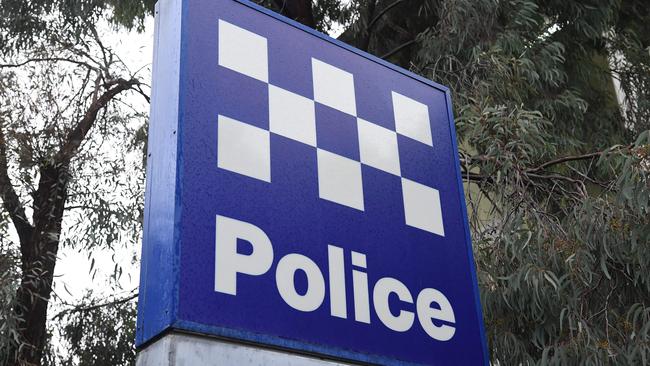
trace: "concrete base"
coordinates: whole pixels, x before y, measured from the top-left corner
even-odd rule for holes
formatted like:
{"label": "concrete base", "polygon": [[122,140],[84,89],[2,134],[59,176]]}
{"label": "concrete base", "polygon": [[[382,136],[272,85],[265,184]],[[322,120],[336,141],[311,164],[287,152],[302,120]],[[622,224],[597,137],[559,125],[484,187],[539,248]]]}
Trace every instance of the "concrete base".
{"label": "concrete base", "polygon": [[136,366],[349,366],[353,365],[325,360],[247,345],[239,344],[217,339],[177,333],[171,333],[164,336],[138,353]]}

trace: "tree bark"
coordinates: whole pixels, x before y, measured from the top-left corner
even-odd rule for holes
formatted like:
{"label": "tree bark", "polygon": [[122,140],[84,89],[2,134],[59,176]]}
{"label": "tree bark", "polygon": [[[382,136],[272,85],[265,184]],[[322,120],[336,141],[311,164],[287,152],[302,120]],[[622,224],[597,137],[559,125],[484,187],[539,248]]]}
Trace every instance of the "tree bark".
{"label": "tree bark", "polygon": [[22,277],[20,286],[17,292],[17,300],[16,313],[18,321],[18,327],[22,337],[21,341],[27,344],[17,351],[15,365],[40,365],[45,345],[46,337],[47,308],[52,289],[53,278],[59,244],[64,207],[67,195],[68,169],[64,164],[55,166],[43,166],[39,169],[40,173],[39,187],[34,198],[34,212],[33,216],[34,228],[32,236],[28,242],[21,245],[22,251]]}

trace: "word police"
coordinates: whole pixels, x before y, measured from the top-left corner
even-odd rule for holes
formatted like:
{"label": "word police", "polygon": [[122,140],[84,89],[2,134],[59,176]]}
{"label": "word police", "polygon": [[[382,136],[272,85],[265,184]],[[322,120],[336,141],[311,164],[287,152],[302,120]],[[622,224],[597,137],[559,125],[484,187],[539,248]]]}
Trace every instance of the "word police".
{"label": "word police", "polygon": [[[269,271],[272,266],[274,258],[273,246],[266,233],[253,224],[218,215],[216,222],[215,291],[232,295],[237,295],[237,274],[259,276]],[[326,283],[322,272],[316,263],[308,257],[294,253],[283,256],[277,263],[275,277],[278,291],[283,300],[294,309],[305,312],[315,311],[323,304],[326,291]],[[449,341],[455,334],[455,320],[453,308],[444,294],[434,288],[425,288],[418,293],[415,304],[418,321],[426,333],[432,338],[439,341]],[[413,304],[414,300],[410,290],[396,278],[384,277],[375,282],[372,292],[372,303],[377,316],[386,327],[396,332],[405,332],[412,328],[416,316],[413,312],[402,309],[390,309],[389,297],[394,294],[403,302]],[[330,299],[330,312],[332,316],[347,319],[344,253],[343,248],[328,245],[328,271]],[[351,251],[351,261],[353,266],[352,273],[354,321],[370,324],[370,297],[365,254]],[[307,288],[303,295],[296,289],[295,275],[298,270],[306,274]],[[245,255],[237,251],[237,240],[245,240],[251,244],[253,251]]]}

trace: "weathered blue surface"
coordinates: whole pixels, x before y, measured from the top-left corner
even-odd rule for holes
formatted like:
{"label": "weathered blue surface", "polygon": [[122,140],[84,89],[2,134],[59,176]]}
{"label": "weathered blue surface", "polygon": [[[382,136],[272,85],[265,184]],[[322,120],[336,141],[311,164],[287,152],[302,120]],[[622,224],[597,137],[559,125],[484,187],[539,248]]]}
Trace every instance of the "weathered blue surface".
{"label": "weathered blue surface", "polygon": [[[463,194],[448,90],[241,0],[161,0],[157,23],[152,114],[150,132],[145,229],[137,336],[138,347],[171,327],[348,359],[390,365],[465,365],[488,364]],[[270,133],[270,183],[217,167],[218,117],[225,116],[268,131],[269,127],[269,83],[313,100],[312,57],[354,74],[356,118],[315,102],[316,132],[318,147],[356,161],[360,159],[356,116],[395,132],[392,91],[427,105],[433,147],[398,134],[400,176],[438,190],[444,222],[444,237],[406,224],[400,177],[362,164],[363,211],[320,198],[316,147]],[[382,277],[393,277],[403,282],[416,298],[418,291],[428,287],[442,291],[454,307],[456,332],[451,341],[435,341],[424,332],[417,319],[407,332],[394,332],[383,325],[370,304],[370,325],[354,321],[350,251],[365,253],[371,294],[373,284]],[[331,244],[345,249],[348,318],[331,317],[328,290],[322,305],[313,312],[300,312],[287,305],[278,293],[274,277],[277,260],[290,252],[303,254],[318,264],[327,282],[327,246]],[[262,276],[238,276],[237,296],[215,292],[215,215],[220,215],[251,223],[264,230],[274,245],[275,259],[272,268]],[[266,38],[268,48],[268,84],[218,64],[219,19]],[[390,297],[391,309],[415,312],[415,305]],[[306,286],[304,276],[296,277],[298,288]]]}
{"label": "weathered blue surface", "polygon": [[156,29],[154,50],[152,98],[147,161],[144,229],[141,259],[140,295],[138,305],[137,336],[136,344],[141,344],[170,326],[175,319],[175,308],[177,296],[178,270],[178,249],[176,216],[179,212],[176,195],[178,186],[177,181],[177,150],[179,123],[178,112],[180,65],[181,8],[182,0],[159,1],[156,7]]}

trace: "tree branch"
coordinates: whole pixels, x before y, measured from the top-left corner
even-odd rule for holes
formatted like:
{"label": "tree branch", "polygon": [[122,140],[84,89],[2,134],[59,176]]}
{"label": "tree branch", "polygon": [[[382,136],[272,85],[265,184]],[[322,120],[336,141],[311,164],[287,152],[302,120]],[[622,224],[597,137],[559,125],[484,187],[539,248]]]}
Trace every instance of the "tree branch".
{"label": "tree branch", "polygon": [[4,117],[0,114],[0,196],[7,211],[17,231],[21,245],[21,249],[26,245],[31,237],[34,229],[27,219],[24,208],[21,203],[19,198],[13,186],[8,173],[8,166],[7,149],[4,131]]}
{"label": "tree branch", "polygon": [[[580,155],[567,156],[548,161],[534,168],[526,170],[529,173],[533,173],[538,172],[552,166],[563,163],[573,161],[587,160],[596,158],[606,153],[615,150],[613,149],[607,149],[601,151]],[[630,149],[633,145],[627,146],[618,146],[617,149],[626,148]]]}
{"label": "tree branch", "polygon": [[526,174],[530,177],[541,179],[560,180],[568,181],[568,182],[576,184],[581,184],[583,183],[577,180],[563,175],[557,174],[542,175],[531,173]]}
{"label": "tree branch", "polygon": [[461,166],[461,178],[469,183],[474,182],[474,183],[487,182],[492,182],[492,177],[486,176],[480,174],[474,173],[469,172]]}
{"label": "tree branch", "polygon": [[63,146],[56,156],[56,161],[60,163],[66,163],[70,161],[93,125],[100,110],[104,108],[108,103],[111,100],[120,93],[131,88],[140,82],[136,79],[127,80],[121,79],[115,79],[103,85],[107,90],[100,96],[95,96],[91,104],[83,117],[72,131],[65,138]]}
{"label": "tree branch", "polygon": [[379,58],[384,59],[386,59],[392,56],[400,51],[405,48],[410,46],[415,43],[416,43],[416,39],[411,39],[413,40],[408,41],[388,52]]}
{"label": "tree branch", "polygon": [[138,84],[136,89],[136,93],[137,92],[145,99],[148,104],[151,104],[151,101],[150,96],[145,93],[142,89],[141,85],[139,84]]}
{"label": "tree branch", "polygon": [[55,315],[52,319],[53,320],[59,319],[67,314],[77,312],[85,312],[95,310],[104,307],[122,304],[130,301],[138,297],[138,293],[136,293],[126,297],[103,303],[87,306],[77,306],[71,309],[67,309],[60,312]]}
{"label": "tree branch", "polygon": [[532,173],[540,171],[552,166],[566,162],[592,159],[600,156],[604,152],[602,151],[587,154],[563,157],[548,161],[534,168],[528,170],[529,173]]}
{"label": "tree branch", "polygon": [[[372,32],[369,25],[367,26],[361,37],[358,47],[363,50],[368,52],[369,50],[370,41],[372,36]],[[369,19],[374,14],[376,6],[377,0],[369,0],[367,7],[367,11],[366,18]]]}
{"label": "tree branch", "polygon": [[371,30],[381,17],[387,13],[389,11],[398,5],[404,2],[404,0],[397,0],[395,1],[384,8],[370,21],[366,29],[366,30],[369,34]]}
{"label": "tree branch", "polygon": [[37,62],[66,62],[74,64],[79,66],[83,66],[89,69],[97,71],[99,69],[85,62],[81,61],[74,60],[66,58],[56,57],[51,57],[49,58],[31,58],[19,63],[11,64],[0,64],[0,68],[16,68],[24,66],[30,63]]}

